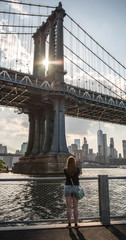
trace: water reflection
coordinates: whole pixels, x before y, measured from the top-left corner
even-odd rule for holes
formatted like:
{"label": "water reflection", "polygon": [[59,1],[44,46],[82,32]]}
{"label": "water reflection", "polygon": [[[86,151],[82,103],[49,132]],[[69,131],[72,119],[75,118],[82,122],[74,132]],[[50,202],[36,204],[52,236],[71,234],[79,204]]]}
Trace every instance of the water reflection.
{"label": "water reflection", "polygon": [[40,182],[36,181],[38,182],[32,182],[31,188],[30,190],[30,194],[32,197],[32,212],[34,217],[37,218],[44,219],[64,217],[65,202],[64,201],[64,184],[62,183],[50,183],[48,182],[44,183]]}
{"label": "water reflection", "polygon": [[60,218],[64,217],[65,212],[65,208],[64,193],[64,184],[62,183],[44,183],[36,181],[31,181],[33,182],[25,182],[21,183],[17,182],[12,184],[9,181],[9,184],[5,183],[1,186],[0,184],[0,191],[3,195],[0,195],[0,201],[1,205],[0,210],[0,219],[5,221],[10,220],[27,220],[56,218]]}
{"label": "water reflection", "polygon": [[[7,182],[3,181],[5,182],[0,182],[0,221],[34,220],[45,219],[57,219],[66,218],[66,207],[64,195],[64,181],[54,182],[48,181],[44,182],[40,181],[25,181]],[[98,188],[98,184],[97,180],[85,180],[79,182],[84,189],[85,193],[85,198],[79,201],[79,218],[94,217],[99,217],[99,209]],[[126,203],[125,199],[126,185],[126,180],[114,180],[110,179],[109,182],[110,198],[110,202],[111,216],[121,215],[126,215]],[[120,176],[124,176],[124,169],[119,169],[119,173],[117,173],[117,169],[83,169],[83,176],[88,177],[96,176],[100,174],[107,174],[110,176]],[[30,177],[25,175],[9,174],[0,174],[0,178],[25,178]]]}
{"label": "water reflection", "polygon": [[125,198],[126,192],[126,179],[110,179],[109,182],[109,189],[110,195],[109,193],[110,201],[110,212],[111,216],[119,216],[123,215],[126,216],[126,196]]}

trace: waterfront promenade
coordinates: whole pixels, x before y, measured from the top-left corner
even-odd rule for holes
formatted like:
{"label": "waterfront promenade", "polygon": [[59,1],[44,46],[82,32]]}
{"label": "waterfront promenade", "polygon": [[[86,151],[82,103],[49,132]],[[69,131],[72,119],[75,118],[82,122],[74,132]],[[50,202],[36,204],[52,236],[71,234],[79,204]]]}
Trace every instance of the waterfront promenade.
{"label": "waterfront promenade", "polygon": [[0,239],[3,240],[11,240],[9,239],[16,240],[72,240],[122,240],[126,240],[126,221],[121,221],[117,222],[113,221],[110,225],[106,226],[101,225],[101,223],[79,223],[80,227],[77,231],[73,228],[70,230],[66,228],[66,224],[57,224],[41,226],[42,225],[36,226],[31,226],[23,227],[25,226],[19,227],[1,227],[0,230]]}
{"label": "waterfront promenade", "polygon": [[[79,223],[80,227],[78,231],[73,228],[70,230],[66,228],[66,204],[64,198],[64,178],[60,177],[38,178],[19,176],[15,179],[13,174],[9,174],[7,179],[5,174],[1,174],[0,185],[0,240],[46,240],[67,240],[71,239],[76,240],[80,239],[93,240],[126,240],[126,203],[125,199],[126,185],[126,179],[124,169],[113,170],[114,172],[110,174],[110,169],[96,169],[92,171],[87,169],[86,172],[88,176],[80,178],[80,182],[85,191],[85,198],[79,202]],[[99,172],[103,174],[99,176]]]}

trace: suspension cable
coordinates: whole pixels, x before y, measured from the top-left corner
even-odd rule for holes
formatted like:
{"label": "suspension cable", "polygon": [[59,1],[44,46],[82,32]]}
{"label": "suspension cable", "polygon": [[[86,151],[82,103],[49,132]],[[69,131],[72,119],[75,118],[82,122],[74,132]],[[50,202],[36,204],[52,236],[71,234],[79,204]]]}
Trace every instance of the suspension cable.
{"label": "suspension cable", "polygon": [[[96,54],[88,47],[81,41],[72,33],[64,26],[64,29],[68,32],[80,43],[88,50],[96,57],[101,61],[114,72],[119,76],[125,80],[126,82],[126,79],[121,75],[114,69],[110,66]],[[118,63],[120,64],[119,61]]]}
{"label": "suspension cable", "polygon": [[3,35],[13,35],[14,33],[14,35],[18,34],[19,35],[26,35],[24,34],[29,35],[31,35],[35,33],[33,32],[34,33],[22,32],[23,33],[19,32],[4,32],[0,33],[0,36],[2,34]]}
{"label": "suspension cable", "polygon": [[20,15],[27,16],[31,16],[44,17],[48,17],[49,15],[33,14],[25,13],[12,12],[4,11],[0,11],[0,13],[9,14]]}
{"label": "suspension cable", "polygon": [[[110,83],[121,91],[125,93],[126,95],[126,92],[124,91],[113,83],[99,72],[96,70],[89,64],[80,57],[75,53],[68,47],[65,45],[64,45],[67,49],[79,59],[94,71],[106,80]],[[74,63],[73,60],[72,63]],[[79,68],[80,68],[80,67],[79,66]],[[82,71],[82,68],[81,69]]]}
{"label": "suspension cable", "polygon": [[118,96],[120,99],[120,95],[119,95],[110,89],[102,83],[95,78],[83,69],[71,60],[71,59],[64,55],[64,57],[77,67],[82,71],[92,78],[94,80],[107,89],[113,93],[114,93],[114,95]]}
{"label": "suspension cable", "polygon": [[31,25],[33,26],[29,25],[19,25],[9,24],[11,25],[7,24],[2,25],[4,24],[0,24],[0,26],[9,27],[23,28],[38,28],[38,26],[33,25],[35,26]]}
{"label": "suspension cable", "polygon": [[56,8],[53,6],[48,6],[39,4],[38,6],[38,4],[34,4],[21,2],[10,1],[4,0],[0,0],[1,2],[14,3],[15,4],[28,5],[39,7],[52,8]]}
{"label": "suspension cable", "polygon": [[67,13],[65,14],[69,17],[67,18],[71,18],[69,19],[72,20],[84,33],[89,37],[102,49],[112,58],[125,69],[126,69],[126,67],[123,65],[114,57],[106,50],[105,49],[105,48],[101,46],[98,42],[85,31],[78,23],[76,23]]}
{"label": "suspension cable", "polygon": [[[99,81],[91,75],[86,71],[79,66],[68,57],[64,54],[64,57],[68,60],[74,65],[78,68],[83,72],[85,73],[94,80],[105,88],[112,92],[113,94],[120,98],[120,95],[119,95],[113,91],[108,87]],[[81,58],[74,52],[68,47],[64,44],[65,49],[66,48],[73,54],[80,59],[80,60],[91,68],[96,72],[102,77],[108,81],[109,83],[118,88],[118,89],[126,94],[126,92],[124,91],[109,80],[96,70],[92,67],[86,62]],[[45,41],[48,43],[49,43],[47,40]]]}

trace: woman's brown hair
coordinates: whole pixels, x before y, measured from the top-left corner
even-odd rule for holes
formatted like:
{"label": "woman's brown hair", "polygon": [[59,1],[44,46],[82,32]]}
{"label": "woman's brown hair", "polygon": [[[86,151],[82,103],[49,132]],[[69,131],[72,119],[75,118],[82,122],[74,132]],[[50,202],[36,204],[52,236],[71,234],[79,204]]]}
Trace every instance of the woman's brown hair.
{"label": "woman's brown hair", "polygon": [[73,156],[69,156],[71,157],[68,157],[67,161],[66,166],[68,173],[70,176],[74,176],[75,173],[77,169],[77,166],[75,158]]}

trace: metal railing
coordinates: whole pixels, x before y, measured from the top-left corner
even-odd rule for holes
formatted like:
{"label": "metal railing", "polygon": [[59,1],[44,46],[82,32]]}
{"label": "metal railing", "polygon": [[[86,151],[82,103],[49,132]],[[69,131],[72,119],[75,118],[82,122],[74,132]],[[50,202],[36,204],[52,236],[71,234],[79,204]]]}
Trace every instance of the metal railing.
{"label": "metal railing", "polygon": [[[7,224],[16,224],[20,223],[22,224],[52,222],[61,222],[66,221],[66,206],[64,194],[65,177],[42,177],[40,178],[12,178],[0,179],[0,225]],[[84,189],[85,193],[85,197],[79,201],[79,220],[101,221],[103,225],[108,225],[111,219],[126,219],[126,202],[125,198],[126,186],[126,177],[108,177],[108,175],[100,175],[97,177],[87,177],[89,178],[81,177],[80,180],[80,184]]]}
{"label": "metal railing", "polygon": [[109,177],[109,193],[110,211],[110,218],[113,219],[126,219],[126,187],[126,177],[121,176],[119,177]]}

